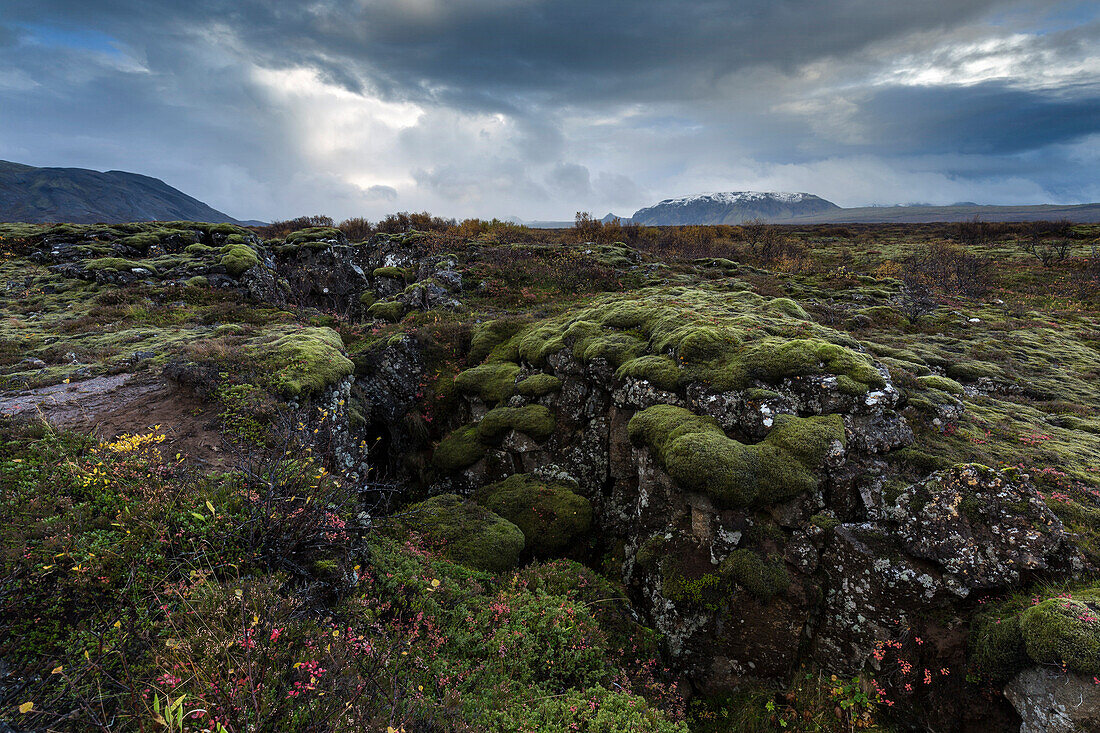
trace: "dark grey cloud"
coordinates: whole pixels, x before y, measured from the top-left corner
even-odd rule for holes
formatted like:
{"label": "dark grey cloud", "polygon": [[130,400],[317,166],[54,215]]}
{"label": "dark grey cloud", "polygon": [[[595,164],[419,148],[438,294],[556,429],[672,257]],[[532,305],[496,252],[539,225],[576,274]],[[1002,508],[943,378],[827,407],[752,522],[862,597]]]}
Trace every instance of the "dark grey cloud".
{"label": "dark grey cloud", "polygon": [[1100,161],[1100,9],[1067,0],[680,0],[672,3],[623,0],[197,0],[0,0],[0,156],[31,163],[129,169],[157,176],[237,216],[270,218],[310,212],[379,215],[392,208],[431,209],[441,214],[561,218],[580,208],[627,213],[660,197],[704,189],[783,188],[811,190],[854,205],[879,195],[898,201],[999,198],[1082,200],[1100,195],[1083,171]]}

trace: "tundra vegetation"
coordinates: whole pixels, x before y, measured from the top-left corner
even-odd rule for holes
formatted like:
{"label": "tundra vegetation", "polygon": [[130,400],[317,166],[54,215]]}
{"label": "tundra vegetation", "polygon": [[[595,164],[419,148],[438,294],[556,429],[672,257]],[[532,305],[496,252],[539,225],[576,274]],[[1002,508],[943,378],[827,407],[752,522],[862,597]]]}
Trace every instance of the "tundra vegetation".
{"label": "tundra vegetation", "polygon": [[[306,217],[256,229],[181,221],[116,225],[0,224],[0,728],[30,731],[586,731],[590,733],[909,730],[949,698],[979,701],[993,731],[1019,725],[1001,690],[1019,671],[1036,666],[1096,678],[1100,662],[1100,226],[1063,224],[642,227],[578,216],[575,229],[535,230],[509,223],[401,213],[379,222]],[[713,687],[686,665],[669,619],[721,618],[733,604],[768,618],[796,609],[829,609],[830,559],[844,540],[899,564],[898,547],[855,521],[903,522],[939,507],[928,477],[961,464],[982,464],[1010,485],[1027,482],[1039,504],[961,489],[955,515],[978,528],[988,501],[1048,523],[1020,528],[1066,557],[975,587],[938,609],[903,609],[891,633],[868,627],[865,655],[797,641],[789,664],[778,672],[742,672]],[[695,507],[678,527],[623,535],[617,484],[585,459],[640,467]],[[891,399],[909,434],[878,447],[845,420],[881,399]],[[856,507],[839,495],[845,455],[873,455],[876,507]],[[926,668],[921,629],[939,629],[952,666]],[[594,423],[621,436],[619,459],[585,443]],[[758,422],[739,422],[699,407],[726,395]],[[107,391],[94,408],[75,409],[61,397],[78,388]],[[738,530],[715,533],[691,517],[736,517]],[[817,401],[787,410],[793,385],[816,389]],[[794,550],[803,540],[816,548],[811,571]],[[698,536],[713,537],[702,561]]]}

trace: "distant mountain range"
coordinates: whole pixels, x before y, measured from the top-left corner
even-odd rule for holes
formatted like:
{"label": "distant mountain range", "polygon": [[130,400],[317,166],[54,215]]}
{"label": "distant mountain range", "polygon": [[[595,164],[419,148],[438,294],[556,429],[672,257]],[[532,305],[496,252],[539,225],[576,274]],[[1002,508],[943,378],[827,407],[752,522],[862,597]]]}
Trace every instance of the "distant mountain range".
{"label": "distant mountain range", "polygon": [[995,206],[963,202],[945,206],[922,204],[844,208],[815,195],[803,193],[755,192],[701,193],[669,199],[638,211],[628,221],[652,226],[700,224],[738,224],[748,219],[761,218],[772,223],[788,224],[855,223],[919,223],[967,221],[977,217],[985,221],[1025,221],[1066,219],[1078,223],[1100,223],[1100,204],[1061,205]]}
{"label": "distant mountain range", "polygon": [[638,210],[631,218],[632,222],[645,225],[738,224],[748,219],[761,218],[771,221],[809,216],[815,216],[840,210],[837,205],[813,194],[801,193],[763,192],[743,191],[739,192],[705,193],[666,199],[652,206]]}
{"label": "distant mountain range", "polygon": [[181,220],[237,224],[254,222],[240,222],[155,178],[122,171],[101,172],[77,168],[36,167],[0,160],[0,221],[28,222],[109,223]]}

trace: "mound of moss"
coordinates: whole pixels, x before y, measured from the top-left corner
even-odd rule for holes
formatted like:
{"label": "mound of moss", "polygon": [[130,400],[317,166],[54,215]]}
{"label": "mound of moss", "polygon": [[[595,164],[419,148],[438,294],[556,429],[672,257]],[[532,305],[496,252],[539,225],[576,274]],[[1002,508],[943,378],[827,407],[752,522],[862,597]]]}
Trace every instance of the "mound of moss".
{"label": "mound of moss", "polygon": [[845,334],[814,323],[797,303],[787,298],[767,299],[748,291],[711,290],[704,287],[659,287],[601,297],[591,305],[525,327],[506,341],[506,328],[487,325],[474,336],[478,358],[492,353],[494,362],[523,361],[539,366],[553,353],[569,348],[574,358],[583,362],[601,358],[617,369],[617,377],[646,378],[665,389],[674,389],[688,382],[705,382],[724,389],[746,389],[756,380],[777,382],[789,377],[835,375],[844,393],[860,394],[885,385],[885,380],[868,356],[858,351],[859,344]]}
{"label": "mound of moss", "polygon": [[554,415],[543,405],[528,405],[519,408],[503,407],[492,409],[478,422],[463,426],[453,431],[443,439],[435,450],[432,461],[435,466],[444,471],[457,471],[474,464],[484,456],[490,446],[497,444],[512,430],[523,433],[540,442],[552,436],[555,426]]}
{"label": "mound of moss", "polygon": [[442,543],[444,554],[452,560],[476,569],[494,572],[502,572],[515,566],[524,547],[524,534],[515,524],[484,507],[453,494],[436,496],[406,508],[400,523],[403,529],[417,531]]}
{"label": "mound of moss", "polygon": [[389,267],[380,267],[373,270],[372,275],[375,277],[386,277],[396,279],[407,280],[411,279],[410,273],[406,270],[398,267],[387,266]]}
{"label": "mound of moss", "polygon": [[143,268],[155,273],[154,268],[150,265],[145,264],[141,262],[115,257],[104,257],[86,261],[84,264],[85,269],[94,271],[98,270],[113,271],[131,271],[138,268]]}
{"label": "mound of moss", "polygon": [[319,244],[326,245],[331,242],[347,242],[343,234],[339,229],[332,227],[312,227],[293,232],[286,237],[285,241],[286,245],[307,246],[313,244]]}
{"label": "mound of moss", "polygon": [[479,363],[496,350],[500,346],[509,342],[512,337],[529,323],[527,320],[518,318],[506,318],[486,322],[477,325],[472,333],[470,350],[468,354],[468,363]]}
{"label": "mound of moss", "polygon": [[1024,668],[1033,664],[1064,667],[1088,676],[1100,675],[1100,585],[1069,591],[1048,591],[1044,597],[1016,597],[978,615],[972,622],[970,640],[970,659],[977,669],[997,682],[1005,682]]}
{"label": "mound of moss", "polygon": [[474,464],[484,456],[488,447],[477,438],[477,425],[471,424],[459,428],[453,431],[441,441],[433,453],[432,462],[437,468],[448,472],[460,470]]}
{"label": "mound of moss", "polygon": [[226,268],[227,273],[233,277],[238,277],[252,267],[260,264],[261,260],[253,249],[243,244],[230,244],[222,249],[220,264]]}
{"label": "mound of moss", "polygon": [[801,417],[782,415],[777,417],[772,430],[761,443],[746,445],[728,437],[713,418],[696,415],[687,409],[670,405],[657,405],[635,414],[627,426],[632,442],[648,447],[678,485],[707,494],[726,507],[761,506],[780,502],[816,488],[819,480],[817,472],[834,442],[844,445],[845,435],[843,421],[840,415]]}
{"label": "mound of moss", "polygon": [[477,396],[490,406],[506,401],[515,391],[516,380],[521,368],[516,364],[508,362],[484,364],[462,372],[455,378],[455,386],[459,391]]}
{"label": "mound of moss", "polygon": [[274,386],[287,397],[311,396],[339,382],[354,373],[354,363],[344,355],[343,343],[339,334],[327,327],[309,327],[291,331],[279,330],[265,334],[257,345],[267,368],[271,372]]}
{"label": "mound of moss", "polygon": [[399,301],[381,301],[373,303],[369,306],[367,312],[371,317],[392,322],[398,322],[405,315],[407,308],[405,304]]}
{"label": "mound of moss", "polygon": [[499,407],[489,411],[477,425],[476,433],[479,440],[487,444],[497,443],[510,431],[514,430],[525,434],[540,442],[544,441],[552,435],[555,427],[554,417],[549,409],[541,405],[528,405],[521,407]]}
{"label": "mound of moss", "polygon": [[515,391],[522,396],[535,399],[561,390],[561,379],[547,374],[535,374],[519,382],[515,386]]}
{"label": "mound of moss", "polygon": [[527,549],[536,556],[549,556],[566,550],[591,528],[592,508],[588,499],[578,495],[565,485],[541,480],[527,474],[516,474],[503,481],[485,486],[474,495],[476,501],[519,527],[525,537]]}

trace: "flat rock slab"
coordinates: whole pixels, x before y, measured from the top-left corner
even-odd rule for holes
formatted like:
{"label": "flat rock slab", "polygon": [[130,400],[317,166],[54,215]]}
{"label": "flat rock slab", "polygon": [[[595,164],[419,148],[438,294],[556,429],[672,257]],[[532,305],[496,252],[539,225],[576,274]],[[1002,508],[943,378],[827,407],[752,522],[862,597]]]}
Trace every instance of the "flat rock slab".
{"label": "flat rock slab", "polygon": [[189,390],[173,382],[145,374],[123,373],[17,392],[0,393],[0,416],[32,419],[37,416],[58,428],[92,433],[102,440],[109,440],[126,433],[132,434],[149,432],[156,424],[168,438],[162,449],[166,455],[183,454],[192,460],[216,466],[224,465],[226,458],[215,422],[216,414]]}

